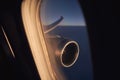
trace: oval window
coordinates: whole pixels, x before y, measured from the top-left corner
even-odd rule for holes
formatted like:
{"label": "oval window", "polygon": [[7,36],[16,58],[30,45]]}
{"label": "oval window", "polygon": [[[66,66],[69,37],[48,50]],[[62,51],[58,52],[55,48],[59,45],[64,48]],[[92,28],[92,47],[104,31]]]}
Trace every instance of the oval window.
{"label": "oval window", "polygon": [[[86,25],[84,18],[84,16],[82,12],[82,10],[78,1],[79,0],[43,0],[41,5],[40,16],[44,31],[45,35],[45,38],[50,39],[45,43],[50,43],[49,46],[51,46],[47,48],[51,49],[49,50],[53,49],[52,52],[53,53],[57,56],[56,62],[61,65],[58,67],[60,67],[64,74],[67,79],[68,80],[93,80],[93,73],[92,66],[90,49],[89,44],[88,35]],[[78,46],[74,45],[75,46],[74,51],[72,49],[72,47],[70,47],[71,50],[69,50],[69,47],[66,51],[67,51],[67,56],[69,56],[71,57],[66,57],[65,56],[64,61],[66,61],[67,65],[63,63],[62,64],[62,59],[65,52],[65,48],[66,44],[70,43],[71,41],[75,41],[75,44],[76,42]],[[76,52],[78,52],[79,51],[78,55]],[[72,54],[73,57],[70,56]],[[68,52],[71,51],[73,51],[72,52]],[[62,52],[63,49],[63,54]]]}

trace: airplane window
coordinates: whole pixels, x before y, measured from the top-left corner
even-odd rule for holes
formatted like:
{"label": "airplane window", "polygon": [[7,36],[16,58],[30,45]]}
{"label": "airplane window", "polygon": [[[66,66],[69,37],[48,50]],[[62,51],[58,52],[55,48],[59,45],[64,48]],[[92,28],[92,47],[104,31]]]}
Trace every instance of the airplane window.
{"label": "airplane window", "polygon": [[55,54],[56,58],[56,63],[57,61],[60,66],[60,67],[64,74],[67,79],[68,80],[93,80],[93,74],[91,58],[91,54],[89,44],[88,35],[83,13],[79,3],[78,4],[78,0],[43,0],[41,5],[40,12],[40,16],[41,20],[45,35],[46,41],[46,42],[48,46],[49,53],[51,53]]}

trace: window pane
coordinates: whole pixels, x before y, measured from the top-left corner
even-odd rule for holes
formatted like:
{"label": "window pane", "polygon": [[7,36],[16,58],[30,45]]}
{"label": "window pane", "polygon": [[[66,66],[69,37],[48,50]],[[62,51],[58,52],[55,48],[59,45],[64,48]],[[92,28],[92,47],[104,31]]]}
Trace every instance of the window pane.
{"label": "window pane", "polygon": [[83,15],[82,10],[79,3],[78,4],[78,0],[43,0],[41,8],[41,19],[43,26],[45,30],[47,29],[46,26],[48,26],[53,23],[59,20],[62,15],[63,19],[57,26],[59,27],[57,27],[48,33],[48,34],[57,35],[70,39],[74,40],[78,43],[80,47],[80,51],[78,59],[74,65],[69,68],[63,67],[62,68],[63,71],[68,80],[93,80],[93,74],[91,58],[91,54],[90,50],[89,43],[88,35],[86,25],[84,18],[84,13]]}

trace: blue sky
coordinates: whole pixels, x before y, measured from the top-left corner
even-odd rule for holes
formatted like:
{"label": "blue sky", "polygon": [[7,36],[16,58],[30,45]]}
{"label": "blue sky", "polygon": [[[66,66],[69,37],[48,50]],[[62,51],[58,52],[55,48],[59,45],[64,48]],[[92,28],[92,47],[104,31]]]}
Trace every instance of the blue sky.
{"label": "blue sky", "polygon": [[80,7],[80,5],[79,5],[77,0],[43,0],[42,8],[41,13],[42,22],[45,24],[50,24],[59,19],[61,15],[62,16],[64,17],[64,18],[62,22],[61,21],[60,25],[79,25],[81,26],[85,25],[84,17],[82,11]]}

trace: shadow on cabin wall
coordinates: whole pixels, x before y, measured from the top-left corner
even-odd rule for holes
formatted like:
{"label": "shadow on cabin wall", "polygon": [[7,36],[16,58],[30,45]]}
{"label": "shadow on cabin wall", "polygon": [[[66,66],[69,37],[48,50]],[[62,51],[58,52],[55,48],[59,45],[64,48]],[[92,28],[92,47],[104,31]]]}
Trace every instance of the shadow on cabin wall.
{"label": "shadow on cabin wall", "polygon": [[[115,79],[115,78],[112,71],[113,71],[114,68],[113,68],[115,61],[116,56],[114,50],[114,48],[116,52],[116,48],[114,47],[115,41],[118,45],[118,42],[115,36],[119,35],[115,33],[118,32],[116,28],[113,27],[119,27],[116,11],[118,7],[112,5],[112,3],[115,1],[108,0],[110,1],[100,0],[79,0],[79,4],[81,5],[86,22],[89,36],[91,48],[92,53],[92,57],[94,74],[94,80],[100,80]],[[112,57],[115,56],[115,58]]]}
{"label": "shadow on cabin wall", "polygon": [[[34,63],[32,57],[32,55],[30,53],[30,49],[28,45],[28,44],[23,27],[21,16],[21,1],[23,0],[11,0],[13,1],[5,0],[0,0],[0,80],[31,80],[40,80]],[[10,42],[16,57],[15,59],[11,57],[10,56],[11,53],[8,47],[4,37],[3,32],[1,27],[3,27],[5,31]]]}

